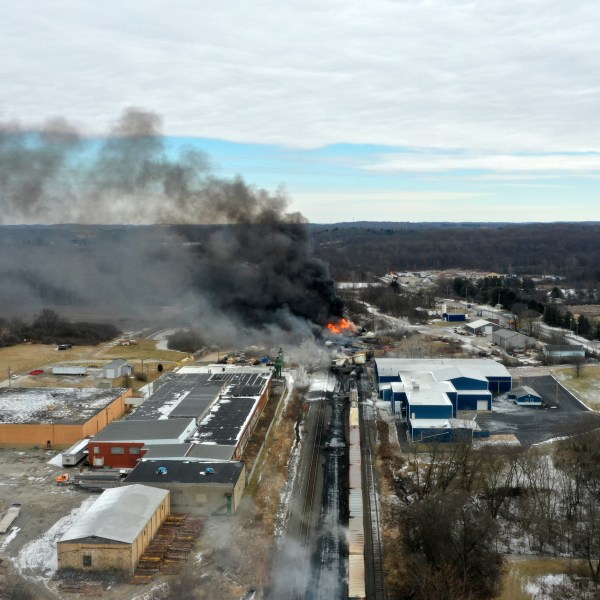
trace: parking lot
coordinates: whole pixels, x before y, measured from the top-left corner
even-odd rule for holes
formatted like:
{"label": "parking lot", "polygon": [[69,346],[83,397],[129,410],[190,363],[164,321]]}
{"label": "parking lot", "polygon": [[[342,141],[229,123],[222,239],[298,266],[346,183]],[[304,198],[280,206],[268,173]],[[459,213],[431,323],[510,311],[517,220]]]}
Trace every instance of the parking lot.
{"label": "parking lot", "polygon": [[513,434],[525,448],[554,438],[590,431],[600,427],[600,414],[590,411],[551,376],[539,376],[537,377],[522,377],[521,384],[532,388],[541,395],[548,408],[541,408],[526,406],[519,406],[505,399],[494,400],[494,410],[490,413],[478,413],[477,421],[482,429],[488,429],[491,434]]}

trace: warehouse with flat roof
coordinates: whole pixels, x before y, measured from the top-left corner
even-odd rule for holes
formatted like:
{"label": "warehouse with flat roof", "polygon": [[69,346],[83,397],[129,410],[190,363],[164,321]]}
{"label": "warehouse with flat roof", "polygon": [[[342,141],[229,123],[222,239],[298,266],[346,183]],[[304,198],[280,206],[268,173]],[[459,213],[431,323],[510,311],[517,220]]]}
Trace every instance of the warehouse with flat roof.
{"label": "warehouse with flat roof", "polygon": [[120,388],[0,388],[0,447],[35,446],[66,448],[84,438],[96,435],[116,419],[124,415],[126,400],[132,393],[130,389]]}
{"label": "warehouse with flat roof", "polygon": [[142,459],[124,481],[124,485],[143,484],[168,490],[170,494],[171,510],[175,513],[184,513],[198,516],[219,515],[233,515],[237,510],[245,485],[245,471],[243,462],[204,462],[161,459],[155,460]]}

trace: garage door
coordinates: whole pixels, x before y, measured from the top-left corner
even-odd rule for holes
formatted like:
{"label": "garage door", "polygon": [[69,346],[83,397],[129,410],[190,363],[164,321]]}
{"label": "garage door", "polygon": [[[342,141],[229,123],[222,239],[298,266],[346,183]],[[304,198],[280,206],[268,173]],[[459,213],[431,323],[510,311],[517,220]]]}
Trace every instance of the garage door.
{"label": "garage door", "polygon": [[480,411],[487,411],[488,409],[488,401],[486,400],[478,400],[477,403],[477,410]]}

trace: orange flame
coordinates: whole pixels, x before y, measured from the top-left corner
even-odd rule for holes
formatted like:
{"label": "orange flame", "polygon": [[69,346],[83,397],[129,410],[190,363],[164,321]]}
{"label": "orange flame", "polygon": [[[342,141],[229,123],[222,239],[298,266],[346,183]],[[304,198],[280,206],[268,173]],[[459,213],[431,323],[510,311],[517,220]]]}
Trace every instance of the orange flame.
{"label": "orange flame", "polygon": [[356,326],[352,322],[347,319],[343,318],[336,323],[330,323],[326,326],[330,332],[335,334],[339,334],[356,333]]}

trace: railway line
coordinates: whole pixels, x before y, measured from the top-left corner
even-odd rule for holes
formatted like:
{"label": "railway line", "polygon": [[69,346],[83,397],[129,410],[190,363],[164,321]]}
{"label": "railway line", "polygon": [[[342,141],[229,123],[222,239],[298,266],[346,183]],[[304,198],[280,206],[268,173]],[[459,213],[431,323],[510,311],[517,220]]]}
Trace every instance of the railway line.
{"label": "railway line", "polygon": [[[313,566],[312,561],[316,546],[316,533],[321,511],[323,483],[323,462],[321,453],[327,429],[329,409],[327,400],[325,396],[310,401],[304,428],[306,433],[293,489],[291,510],[282,547],[275,561],[273,569],[274,573],[269,594],[270,600],[304,600],[310,597],[313,592],[311,588]],[[328,373],[327,377],[331,379],[334,375]]]}
{"label": "railway line", "polygon": [[365,535],[365,567],[366,597],[370,600],[385,600],[383,577],[383,566],[382,553],[383,549],[381,533],[381,516],[377,493],[377,484],[375,476],[375,461],[374,448],[376,448],[375,419],[373,407],[364,403],[359,405],[360,409],[361,431],[361,446],[362,468],[364,480],[363,490]]}
{"label": "railway line", "polygon": [[[304,423],[305,435],[292,494],[293,500],[283,545],[274,563],[274,575],[268,597],[272,600],[385,600],[383,577],[381,518],[375,470],[376,454],[375,410],[371,404],[362,400],[369,395],[368,382],[361,380],[360,374],[343,377],[328,373],[325,388],[331,389],[336,378],[336,391],[309,400]],[[349,421],[344,420],[349,411]]]}

